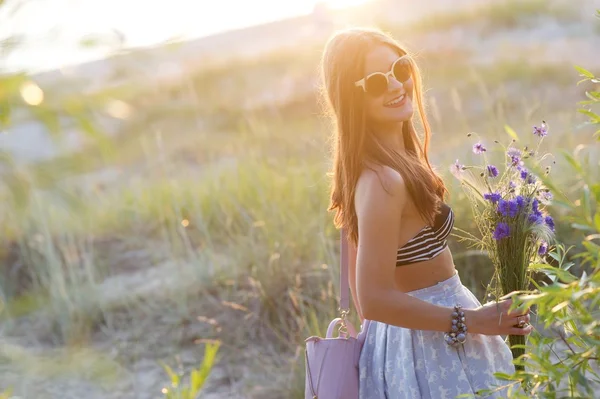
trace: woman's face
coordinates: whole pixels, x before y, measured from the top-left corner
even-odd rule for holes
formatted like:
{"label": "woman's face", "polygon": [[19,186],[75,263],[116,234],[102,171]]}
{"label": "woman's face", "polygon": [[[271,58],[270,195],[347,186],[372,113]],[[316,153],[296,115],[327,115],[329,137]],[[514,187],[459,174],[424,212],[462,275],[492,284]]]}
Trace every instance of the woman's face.
{"label": "woman's face", "polygon": [[[380,124],[387,124],[401,122],[409,120],[413,114],[413,107],[412,102],[414,82],[411,77],[403,83],[399,81],[391,74],[389,74],[389,82],[386,89],[380,94],[365,93],[365,103],[367,118],[371,123]],[[397,52],[388,46],[383,44],[375,47],[367,54],[365,62],[365,77],[374,72],[388,73],[391,69],[393,64],[400,56]]]}

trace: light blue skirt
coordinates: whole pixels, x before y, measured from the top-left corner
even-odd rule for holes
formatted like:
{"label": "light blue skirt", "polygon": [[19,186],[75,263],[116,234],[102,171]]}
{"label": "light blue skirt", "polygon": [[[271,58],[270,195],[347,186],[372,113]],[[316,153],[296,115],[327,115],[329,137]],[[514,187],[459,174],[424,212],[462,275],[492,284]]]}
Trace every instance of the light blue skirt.
{"label": "light blue skirt", "polygon": [[[510,348],[501,336],[489,336],[477,334],[469,334],[465,344],[456,348],[448,346],[444,340],[444,333],[435,331],[413,330],[371,321],[364,346],[361,353],[359,365],[360,384],[359,399],[453,399],[460,394],[475,394],[482,389],[496,389],[509,383],[493,377],[495,372],[514,373]],[[458,302],[465,308],[476,308],[482,305],[469,289],[462,284],[458,274],[436,285],[407,293],[412,296],[431,303],[451,307]],[[507,398],[507,390],[503,389],[485,398]]]}

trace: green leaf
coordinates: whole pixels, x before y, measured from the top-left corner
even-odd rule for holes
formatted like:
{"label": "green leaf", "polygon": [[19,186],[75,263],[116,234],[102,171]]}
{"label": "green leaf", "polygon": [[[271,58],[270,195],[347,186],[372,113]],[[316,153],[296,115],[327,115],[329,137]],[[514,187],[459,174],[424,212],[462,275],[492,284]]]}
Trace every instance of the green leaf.
{"label": "green leaf", "polygon": [[163,367],[169,376],[171,380],[171,385],[173,388],[177,388],[179,386],[180,380],[179,376],[172,370],[170,366],[163,364]]}
{"label": "green leaf", "polygon": [[597,184],[593,184],[590,186],[590,190],[594,195],[595,197],[597,202],[600,204],[600,183],[595,183]]}
{"label": "green leaf", "polygon": [[[554,252],[551,252],[547,254],[549,256],[555,260],[560,263],[561,260],[558,254]],[[532,264],[534,265],[530,265],[530,267],[533,267],[537,265],[538,264]],[[547,265],[541,264],[539,265],[544,266],[546,266]]]}
{"label": "green leaf", "polygon": [[594,227],[590,225],[586,225],[578,223],[575,223],[571,224],[571,227],[578,230],[587,231],[594,231]]}
{"label": "green leaf", "polygon": [[204,381],[201,380],[200,375],[198,370],[194,369],[191,373],[190,378],[190,386],[191,392],[196,393],[200,391],[204,382]]}
{"label": "green leaf", "polygon": [[574,68],[581,74],[579,75],[590,79],[595,77],[594,74],[583,68],[575,65]]}
{"label": "green leaf", "polygon": [[594,217],[594,222],[596,229],[596,230],[600,232],[600,209],[597,209],[597,210]]}
{"label": "green leaf", "polygon": [[200,370],[200,377],[203,383],[208,376],[213,366],[216,359],[216,356],[220,346],[220,343],[215,343],[207,344],[206,347],[202,366]]}
{"label": "green leaf", "polygon": [[600,246],[591,242],[592,241],[583,241],[582,244],[587,250],[587,251],[592,253],[597,256],[600,255]]}
{"label": "green leaf", "polygon": [[560,303],[559,304],[554,306],[551,310],[552,313],[555,313],[565,308],[569,305],[569,301],[564,301]]}
{"label": "green leaf", "polygon": [[510,126],[506,125],[505,124],[504,128],[507,134],[516,141],[519,141],[519,138],[517,134]]}
{"label": "green leaf", "polygon": [[561,266],[562,271],[563,270],[568,270],[573,266],[576,264],[573,262],[568,262]]}
{"label": "green leaf", "polygon": [[576,277],[566,270],[562,269],[546,264],[530,264],[530,269],[543,272],[549,275],[555,275],[561,280],[565,282],[570,283],[577,280]]}
{"label": "green leaf", "polygon": [[600,92],[595,92],[597,91],[590,92],[586,91],[585,93],[586,97],[587,97],[594,102],[596,102],[600,101]]}
{"label": "green leaf", "polygon": [[566,159],[567,161],[578,173],[583,174],[583,170],[581,165],[572,155],[565,151],[562,151],[563,155]]}
{"label": "green leaf", "polygon": [[590,190],[588,185],[584,185],[582,192],[581,204],[582,206],[583,215],[586,221],[591,224],[592,220],[591,201]]}
{"label": "green leaf", "polygon": [[578,112],[587,116],[591,119],[592,123],[600,123],[600,116],[593,112],[589,110],[585,109],[581,108],[583,109],[578,109]]}

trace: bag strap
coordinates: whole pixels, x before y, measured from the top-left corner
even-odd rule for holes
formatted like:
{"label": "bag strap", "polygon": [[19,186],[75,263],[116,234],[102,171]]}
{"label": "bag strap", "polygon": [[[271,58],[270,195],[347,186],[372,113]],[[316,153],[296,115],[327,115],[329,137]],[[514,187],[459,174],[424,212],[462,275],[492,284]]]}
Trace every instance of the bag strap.
{"label": "bag strap", "polygon": [[342,228],[340,232],[340,303],[339,303],[341,311],[349,311],[349,293],[348,270],[348,242],[345,228]]}

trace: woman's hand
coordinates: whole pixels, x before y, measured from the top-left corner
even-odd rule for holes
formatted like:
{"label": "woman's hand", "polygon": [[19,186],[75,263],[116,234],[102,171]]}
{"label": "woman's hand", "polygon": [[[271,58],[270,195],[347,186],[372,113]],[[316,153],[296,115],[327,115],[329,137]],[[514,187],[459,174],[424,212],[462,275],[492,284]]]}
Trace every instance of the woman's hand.
{"label": "woman's hand", "polygon": [[464,309],[469,334],[470,333],[489,335],[526,335],[530,334],[534,327],[529,324],[530,320],[529,308],[516,308],[509,312],[512,302],[512,298],[498,302],[490,302],[476,309],[468,310]]}

